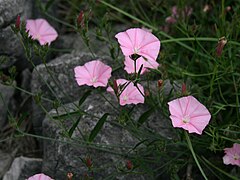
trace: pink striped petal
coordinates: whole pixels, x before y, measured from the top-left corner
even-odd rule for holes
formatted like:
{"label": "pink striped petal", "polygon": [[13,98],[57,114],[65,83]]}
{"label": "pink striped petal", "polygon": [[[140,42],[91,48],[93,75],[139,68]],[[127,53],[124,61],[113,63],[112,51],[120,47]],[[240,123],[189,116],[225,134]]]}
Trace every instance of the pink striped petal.
{"label": "pink striped petal", "polygon": [[53,179],[46,175],[42,173],[40,174],[35,174],[35,175],[28,178],[28,180],[53,180]]}
{"label": "pink striped petal", "polygon": [[111,76],[112,69],[111,67],[106,65],[99,60],[93,60],[93,61],[86,63],[82,66],[78,66],[74,68],[75,76],[75,78],[79,86],[84,85],[92,86],[96,88],[97,87],[106,87],[109,79]]}
{"label": "pink striped petal", "polygon": [[193,133],[202,134],[202,132],[209,123],[210,119],[211,119],[211,115],[205,106],[203,105],[192,96],[186,96],[188,97],[184,97],[176,99],[168,103],[169,107],[170,115],[171,113],[170,118],[172,121],[173,126],[176,127],[182,128],[186,130],[190,133]]}
{"label": "pink striped petal", "polygon": [[149,60],[156,60],[160,50],[160,42],[157,37],[155,37],[152,33],[139,28],[132,28],[122,32],[118,33],[115,37],[116,37],[120,45],[122,51],[125,56],[129,56],[133,54],[136,54],[141,55],[148,59]]}
{"label": "pink striped petal", "polygon": [[26,21],[26,31],[28,31],[30,37],[31,35],[32,39],[37,40],[39,41],[40,45],[46,45],[46,44],[50,45],[52,41],[54,41],[58,36],[58,34],[54,28],[44,19],[40,19],[32,20],[31,19]]}

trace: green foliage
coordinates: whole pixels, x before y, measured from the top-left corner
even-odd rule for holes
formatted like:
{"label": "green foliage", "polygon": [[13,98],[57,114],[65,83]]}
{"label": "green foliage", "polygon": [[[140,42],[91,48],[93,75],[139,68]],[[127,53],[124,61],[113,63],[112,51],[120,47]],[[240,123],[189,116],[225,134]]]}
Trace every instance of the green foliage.
{"label": "green foliage", "polygon": [[[117,109],[116,118],[113,122],[107,122],[108,114],[98,117],[82,109],[85,100],[97,91],[87,90],[79,99],[79,103],[75,105],[77,110],[50,117],[63,129],[63,134],[69,139],[70,143],[76,143],[85,144],[87,148],[94,146],[100,149],[93,141],[101,131],[105,123],[111,123],[122,128],[139,141],[132,147],[126,148],[126,152],[122,153],[121,157],[131,159],[134,168],[129,170],[122,164],[116,167],[116,173],[105,178],[115,178],[120,174],[146,175],[152,179],[167,177],[173,179],[193,178],[218,179],[239,179],[239,167],[222,165],[223,148],[231,147],[233,143],[239,143],[240,121],[240,105],[239,96],[240,72],[239,50],[240,30],[239,17],[240,3],[234,0],[224,1],[204,1],[182,0],[176,1],[136,0],[124,1],[120,0],[104,1],[71,0],[67,1],[63,0],[56,1],[50,0],[45,5],[38,1],[39,8],[45,16],[59,23],[61,30],[68,33],[73,31],[80,36],[90,52],[95,56],[93,51],[94,41],[98,40],[107,45],[109,50],[106,54],[113,60],[113,72],[122,74],[123,59],[114,35],[122,29],[130,27],[142,27],[150,29],[161,40],[161,51],[157,60],[161,65],[158,69],[149,71],[148,75],[140,75],[143,67],[132,75],[125,76],[135,84],[145,81],[148,87],[149,95],[145,95],[145,103],[149,106],[138,117],[134,115],[137,106],[121,107],[113,105]],[[193,95],[208,108],[212,116],[210,123],[201,136],[184,134],[184,130],[169,128],[170,137],[165,137],[147,126],[148,120],[153,113],[159,112],[166,118],[161,120],[169,122],[169,113],[167,103],[174,98],[189,94]],[[13,31],[18,35],[24,47],[27,59],[32,62],[33,54],[40,56],[47,69],[45,58],[49,50],[48,46],[40,46],[38,42],[31,40],[26,32],[24,22],[19,30],[13,27]],[[82,137],[76,138],[72,136],[75,130],[81,131],[78,127],[83,116],[88,116],[98,120],[97,124],[92,128],[91,132],[81,132]],[[187,6],[193,9],[192,14],[188,16],[181,13],[174,24],[167,23],[166,18],[172,14],[171,7],[177,5],[179,12],[184,11]],[[1,73],[1,80],[10,81],[16,77],[16,70],[13,66],[9,71],[9,77]],[[12,125],[16,128],[21,125],[26,116],[24,113],[17,122],[12,115],[10,119]],[[114,89],[114,83],[111,83],[117,99],[128,84],[126,83]],[[50,9],[55,6],[62,11],[58,17],[54,17],[49,14]],[[162,80],[162,85],[155,91],[151,91],[150,82],[154,81],[156,85],[158,80]],[[36,103],[40,106],[44,98],[41,93],[32,95]],[[115,147],[108,145],[104,148],[113,154],[124,145],[116,145]],[[55,109],[62,105],[61,100],[56,97],[51,101]],[[181,93],[181,85],[184,81],[187,85],[186,94]],[[165,94],[166,82],[170,82],[171,90]],[[0,56],[0,64],[8,60],[4,56]],[[79,23],[78,18],[81,10],[83,13]],[[221,46],[222,39],[226,40],[226,44]],[[64,123],[70,119],[67,128]],[[220,56],[216,51],[220,46]],[[133,60],[137,61],[137,56],[132,56]],[[86,139],[84,134],[90,134]],[[93,172],[100,170],[92,168]],[[73,120],[76,115],[78,119]]]}

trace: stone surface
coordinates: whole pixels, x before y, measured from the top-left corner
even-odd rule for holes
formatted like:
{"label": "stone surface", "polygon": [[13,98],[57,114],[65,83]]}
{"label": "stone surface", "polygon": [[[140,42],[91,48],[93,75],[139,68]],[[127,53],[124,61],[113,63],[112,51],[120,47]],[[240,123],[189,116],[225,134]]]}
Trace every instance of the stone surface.
{"label": "stone surface", "polygon": [[11,25],[15,24],[16,19],[17,15],[20,15],[22,20],[24,20],[30,17],[31,17],[32,11],[32,0],[0,0],[0,55],[3,55],[9,58],[8,59],[4,64],[0,63],[0,69],[6,68],[10,66],[15,63],[19,59],[23,60],[24,54],[23,48],[18,38],[13,32],[11,28]]}
{"label": "stone surface", "polygon": [[[93,175],[95,179],[104,179],[112,176],[112,179],[148,179],[143,175],[122,175],[117,171],[117,167],[125,162],[128,155],[132,155],[127,153],[140,141],[131,133],[133,130],[131,126],[131,122],[127,122],[123,123],[125,127],[123,127],[117,122],[121,122],[121,114],[119,117],[119,111],[114,109],[102,96],[95,94],[90,95],[80,108],[91,115],[84,115],[79,122],[78,127],[74,132],[71,140],[63,136],[66,128],[68,131],[79,116],[74,116],[68,117],[66,112],[73,112],[76,108],[77,102],[65,105],[57,110],[52,110],[43,122],[43,135],[53,139],[52,141],[44,140],[44,149],[43,172],[50,175],[53,178],[61,180],[67,172],[71,172],[75,174],[75,178],[78,179],[83,178],[83,175],[88,171],[85,165],[79,158],[83,159],[89,155],[92,159],[93,163],[94,171]],[[87,138],[91,131],[95,126],[98,119],[93,117],[100,117],[105,113],[109,113],[110,115],[99,133],[91,146],[86,147],[86,143],[84,143],[83,138]],[[169,126],[169,123],[157,111],[149,117],[149,122],[155,119],[159,121],[160,128],[163,129]],[[143,105],[137,106],[132,115],[133,121],[136,121],[147,107]],[[110,93],[102,93],[111,103],[116,105],[120,110],[120,108],[116,103],[116,99]],[[141,138],[147,138],[150,134],[140,128],[138,133],[142,133]],[[65,118],[61,119],[54,119],[49,117],[65,114]],[[160,135],[168,136],[166,130],[157,132]],[[144,131],[146,137],[142,137]]]}
{"label": "stone surface", "polygon": [[32,16],[32,0],[0,0],[0,53],[1,57],[3,55],[8,57],[8,61],[2,64],[0,62],[0,69],[6,68],[10,66],[15,63],[19,59],[23,60],[24,54],[23,48],[18,38],[13,32],[11,28],[11,25],[15,24],[16,19],[17,15],[20,15],[22,20],[25,20]]}
{"label": "stone surface", "polygon": [[0,149],[0,180],[3,176],[8,170],[11,165],[12,162],[14,158],[11,154],[4,152],[3,153]]}
{"label": "stone surface", "polygon": [[0,115],[1,113],[0,118],[0,132],[6,124],[7,122],[7,115],[8,107],[14,93],[14,89],[13,87],[0,84]]}
{"label": "stone surface", "polygon": [[5,27],[9,25],[14,22],[15,22],[17,15],[21,15],[23,19],[31,14],[31,0],[0,0],[0,28],[5,26]]}
{"label": "stone surface", "polygon": [[4,175],[3,180],[24,180],[33,175],[39,173],[41,173],[42,159],[31,158],[23,157],[22,156],[20,157],[15,158],[11,166],[11,167],[8,172]]}

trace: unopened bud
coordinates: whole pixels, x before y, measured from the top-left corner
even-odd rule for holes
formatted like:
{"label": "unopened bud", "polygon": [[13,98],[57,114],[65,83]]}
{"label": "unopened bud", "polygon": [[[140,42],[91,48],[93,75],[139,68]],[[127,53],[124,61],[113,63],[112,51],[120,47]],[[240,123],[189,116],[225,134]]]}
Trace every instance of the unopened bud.
{"label": "unopened bud", "polygon": [[21,19],[20,20],[20,15],[18,15],[15,23],[15,27],[18,31],[20,29]]}
{"label": "unopened bud", "polygon": [[70,171],[67,175],[67,180],[72,180],[73,175]]}
{"label": "unopened bud", "polygon": [[114,79],[113,84],[113,89],[116,95],[117,93],[118,95],[118,89],[117,80]]}
{"label": "unopened bud", "polygon": [[92,166],[92,162],[91,158],[87,157],[86,160],[86,166],[89,168],[93,167]]}
{"label": "unopened bud", "polygon": [[211,7],[209,4],[206,4],[203,9],[203,12],[206,13],[210,11]]}
{"label": "unopened bud", "polygon": [[129,171],[130,170],[133,168],[133,165],[131,161],[129,160],[128,159],[126,163],[126,167]]}
{"label": "unopened bud", "polygon": [[163,85],[163,80],[158,80],[157,84],[159,89],[161,89]]}
{"label": "unopened bud", "polygon": [[84,27],[84,13],[85,12],[81,11],[78,16],[77,21],[77,25],[79,26]]}
{"label": "unopened bud", "polygon": [[216,49],[216,53],[219,58],[222,54],[223,49],[227,42],[227,39],[224,37],[223,37],[219,39],[218,44]]}
{"label": "unopened bud", "polygon": [[187,91],[187,88],[185,83],[183,83],[182,86],[182,95],[186,95]]}

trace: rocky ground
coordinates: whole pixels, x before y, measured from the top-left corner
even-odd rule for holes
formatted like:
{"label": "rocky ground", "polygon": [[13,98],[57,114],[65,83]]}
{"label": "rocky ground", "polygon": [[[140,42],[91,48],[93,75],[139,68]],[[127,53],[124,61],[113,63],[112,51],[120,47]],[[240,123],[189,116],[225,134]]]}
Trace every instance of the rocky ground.
{"label": "rocky ground", "polygon": [[[1,94],[0,103],[0,179],[7,180],[22,180],[36,173],[43,172],[57,180],[66,179],[67,172],[74,172],[76,178],[82,177],[87,168],[78,157],[87,156],[89,153],[95,161],[95,166],[100,167],[99,172],[94,175],[97,179],[102,179],[106,175],[114,172],[115,168],[106,164],[117,164],[121,159],[117,154],[127,150],[139,141],[124,129],[116,125],[110,121],[115,119],[114,110],[101,96],[90,95],[83,105],[84,110],[96,116],[100,117],[107,112],[111,114],[101,133],[97,137],[94,143],[99,144],[99,151],[95,148],[84,148],[84,144],[73,142],[78,142],[79,131],[75,130],[73,133],[73,141],[69,144],[68,140],[61,135],[61,129],[54,120],[49,118],[57,113],[59,115],[76,110],[75,104],[87,89],[86,87],[78,87],[74,79],[73,68],[78,65],[82,65],[86,62],[92,60],[92,56],[84,46],[80,38],[75,34],[61,35],[53,45],[54,48],[71,49],[70,53],[52,53],[48,58],[47,68],[52,72],[53,78],[49,75],[45,67],[37,57],[35,61],[36,68],[32,67],[25,58],[23,49],[18,39],[9,26],[13,25],[18,14],[20,14],[22,19],[33,18],[40,16],[37,11],[32,11],[35,6],[34,0],[0,0],[0,57],[7,60],[0,64],[0,70],[6,74],[11,66],[15,65],[17,69],[17,76],[12,86],[0,84],[0,90]],[[150,116],[149,120],[146,126],[161,135],[168,136],[167,125],[160,120],[164,118],[157,112]],[[27,118],[21,126],[21,130],[28,133],[46,137],[41,139],[31,136],[16,136],[16,131],[12,127],[10,114],[14,117],[19,117],[22,113],[27,113]],[[42,106],[46,109],[44,110],[33,100],[32,95],[40,93],[47,99],[59,98],[61,101],[60,107],[53,109],[53,103],[48,101],[42,100]],[[101,57],[107,64],[111,65],[111,61],[107,54],[107,47],[100,45],[96,40],[94,51],[97,57]],[[78,127],[87,133],[95,126],[96,120],[83,116],[81,122]],[[116,145],[121,144],[126,145],[120,148],[110,150],[116,154],[110,154],[101,146],[108,145]],[[141,105],[136,108],[135,112],[136,119],[140,116],[139,112],[146,110],[147,106]],[[111,103],[116,103],[116,99],[107,93],[103,95],[108,98]],[[75,116],[64,122],[67,128],[70,122],[76,122]],[[127,178],[145,179],[144,175],[136,177],[132,175]],[[13,87],[16,85],[30,93],[27,93]],[[50,89],[46,86],[45,81],[50,85]],[[157,88],[154,81],[152,87]],[[124,175],[118,179],[125,179]],[[50,116],[45,116],[48,111]]]}

